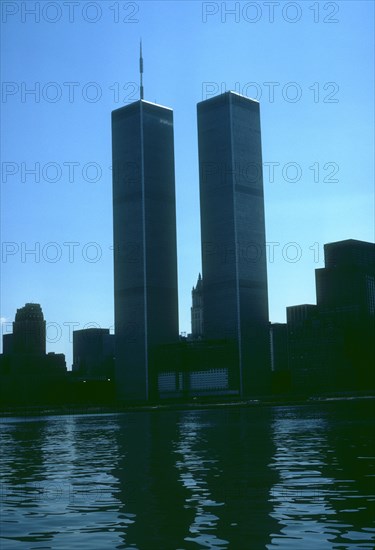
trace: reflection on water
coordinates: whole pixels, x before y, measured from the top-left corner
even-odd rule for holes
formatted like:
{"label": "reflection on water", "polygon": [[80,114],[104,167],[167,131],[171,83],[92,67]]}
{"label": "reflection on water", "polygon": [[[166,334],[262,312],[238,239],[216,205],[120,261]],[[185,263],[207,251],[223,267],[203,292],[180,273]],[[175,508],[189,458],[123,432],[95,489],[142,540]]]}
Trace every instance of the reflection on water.
{"label": "reflection on water", "polygon": [[214,549],[332,549],[373,549],[375,545],[375,464],[373,406],[369,401],[301,407],[228,408],[197,411],[160,411],[105,415],[50,417],[29,420],[10,418],[1,420],[3,459],[1,483],[1,548],[86,549],[137,548],[141,550]]}

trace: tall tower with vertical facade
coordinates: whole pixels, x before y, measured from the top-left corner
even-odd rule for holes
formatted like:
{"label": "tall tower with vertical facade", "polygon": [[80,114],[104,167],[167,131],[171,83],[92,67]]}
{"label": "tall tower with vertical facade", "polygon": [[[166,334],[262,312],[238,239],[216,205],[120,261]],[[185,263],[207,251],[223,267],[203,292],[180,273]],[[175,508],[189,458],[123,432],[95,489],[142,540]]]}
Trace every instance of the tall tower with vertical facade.
{"label": "tall tower with vertical facade", "polygon": [[[144,100],[142,83],[140,100],[112,112],[113,194],[114,262],[115,333],[116,337],[115,361],[118,398],[125,401],[144,401],[156,399],[158,395],[158,368],[155,358],[159,347],[178,341],[177,249],[176,234],[173,110]],[[143,64],[141,59],[141,76],[143,71]]]}
{"label": "tall tower with vertical facade", "polygon": [[226,93],[201,102],[197,105],[200,182],[200,195],[204,312],[203,321],[205,338],[226,340],[237,343],[238,357],[235,365],[230,366],[230,384],[244,396],[264,391],[269,367],[268,326],[268,302],[264,202],[263,189],[260,111],[258,102],[233,92]]}

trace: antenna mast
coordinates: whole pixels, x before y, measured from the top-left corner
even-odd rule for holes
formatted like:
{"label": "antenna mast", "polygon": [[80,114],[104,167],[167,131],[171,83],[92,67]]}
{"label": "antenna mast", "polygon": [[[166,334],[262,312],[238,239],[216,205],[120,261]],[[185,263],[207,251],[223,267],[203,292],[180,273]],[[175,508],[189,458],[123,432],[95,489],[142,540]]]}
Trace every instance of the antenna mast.
{"label": "antenna mast", "polygon": [[139,61],[140,73],[140,99],[143,100],[144,98],[143,76],[143,66],[142,47],[142,40],[140,40],[140,57]]}

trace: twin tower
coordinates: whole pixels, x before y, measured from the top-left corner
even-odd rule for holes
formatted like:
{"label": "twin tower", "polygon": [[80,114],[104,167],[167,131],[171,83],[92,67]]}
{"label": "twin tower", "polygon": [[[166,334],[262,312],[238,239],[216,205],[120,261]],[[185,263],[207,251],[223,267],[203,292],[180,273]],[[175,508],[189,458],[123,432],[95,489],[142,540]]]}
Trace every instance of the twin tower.
{"label": "twin tower", "polygon": [[[197,104],[200,184],[201,240],[203,284],[203,314],[204,340],[209,348],[217,342],[232,344],[237,352],[228,363],[230,392],[244,397],[260,393],[264,387],[269,368],[268,351],[268,303],[260,116],[259,103],[232,91]],[[176,365],[160,365],[156,359],[159,349],[178,344],[178,316],[177,260],[173,113],[171,109],[141,99],[112,112],[113,188],[115,326],[116,344],[116,382],[119,399],[125,401],[148,401],[158,399],[158,377],[160,370],[178,370],[181,361],[176,357]],[[215,364],[210,364],[210,354],[205,353],[206,369],[215,369]]]}

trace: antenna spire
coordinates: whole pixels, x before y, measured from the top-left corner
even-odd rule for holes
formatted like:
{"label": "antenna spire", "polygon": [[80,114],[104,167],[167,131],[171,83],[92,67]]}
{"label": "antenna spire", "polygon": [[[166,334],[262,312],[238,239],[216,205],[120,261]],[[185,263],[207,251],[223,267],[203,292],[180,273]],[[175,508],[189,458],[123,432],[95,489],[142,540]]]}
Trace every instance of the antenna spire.
{"label": "antenna spire", "polygon": [[144,98],[143,76],[143,66],[142,47],[142,40],[140,40],[140,56],[139,60],[140,74],[140,99],[143,100]]}

